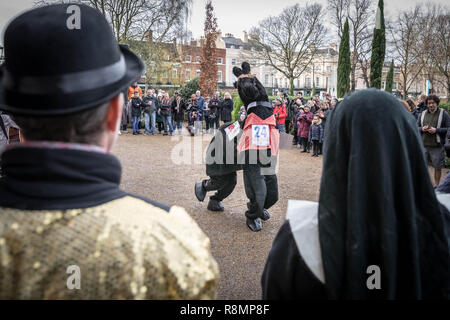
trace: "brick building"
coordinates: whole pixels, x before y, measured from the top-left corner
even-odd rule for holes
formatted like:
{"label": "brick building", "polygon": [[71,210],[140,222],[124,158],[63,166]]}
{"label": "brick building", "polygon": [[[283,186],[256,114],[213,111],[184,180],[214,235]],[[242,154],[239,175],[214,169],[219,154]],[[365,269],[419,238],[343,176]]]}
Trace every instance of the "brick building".
{"label": "brick building", "polygon": [[[195,78],[200,76],[201,70],[201,66],[200,64],[205,40],[203,37],[199,40],[190,39],[192,40],[188,43],[183,43],[178,45],[177,48],[181,61],[181,82],[187,82]],[[223,86],[226,82],[226,53],[225,44],[221,38],[221,33],[218,32],[216,40],[216,48],[215,53],[217,58],[218,76],[218,81],[219,86]]]}

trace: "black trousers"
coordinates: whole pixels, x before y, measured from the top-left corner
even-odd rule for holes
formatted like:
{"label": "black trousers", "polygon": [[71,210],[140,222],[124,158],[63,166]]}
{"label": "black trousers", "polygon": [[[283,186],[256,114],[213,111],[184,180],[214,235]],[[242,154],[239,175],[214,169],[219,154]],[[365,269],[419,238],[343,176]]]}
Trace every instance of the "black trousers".
{"label": "black trousers", "polygon": [[298,143],[297,130],[298,129],[294,127],[293,142],[294,145],[297,145]]}
{"label": "black trousers", "polygon": [[219,118],[218,117],[214,118],[211,118],[207,117],[206,119],[205,117],[206,128],[207,129],[205,130],[214,129],[214,124],[217,130],[220,126],[219,122]]}
{"label": "black trousers", "polygon": [[301,140],[303,147],[303,151],[308,151],[309,153],[309,149],[308,138],[301,138]]}
{"label": "black trousers", "polygon": [[278,190],[277,175],[261,175],[261,169],[259,165],[255,164],[244,165],[243,176],[246,195],[249,200],[247,205],[248,209],[245,214],[246,217],[250,219],[254,219],[263,217],[263,209],[268,209],[278,201]]}
{"label": "black trousers", "polygon": [[318,140],[314,140],[312,141],[313,149],[313,153],[314,155],[318,155],[319,151],[319,142]]}
{"label": "black trousers", "polygon": [[203,180],[203,187],[208,191],[212,191],[217,190],[215,194],[209,198],[213,200],[221,201],[230,195],[233,191],[236,185],[237,181],[237,176],[235,171],[231,173],[226,175],[220,176],[212,176],[207,180]]}

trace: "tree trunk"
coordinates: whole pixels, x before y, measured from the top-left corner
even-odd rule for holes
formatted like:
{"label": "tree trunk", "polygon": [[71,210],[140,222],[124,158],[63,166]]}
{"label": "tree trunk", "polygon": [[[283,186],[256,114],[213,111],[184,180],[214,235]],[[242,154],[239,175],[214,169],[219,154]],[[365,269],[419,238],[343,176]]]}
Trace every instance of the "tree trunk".
{"label": "tree trunk", "polygon": [[294,94],[294,80],[293,76],[290,76],[289,80],[290,84],[290,88],[289,93],[291,96]]}

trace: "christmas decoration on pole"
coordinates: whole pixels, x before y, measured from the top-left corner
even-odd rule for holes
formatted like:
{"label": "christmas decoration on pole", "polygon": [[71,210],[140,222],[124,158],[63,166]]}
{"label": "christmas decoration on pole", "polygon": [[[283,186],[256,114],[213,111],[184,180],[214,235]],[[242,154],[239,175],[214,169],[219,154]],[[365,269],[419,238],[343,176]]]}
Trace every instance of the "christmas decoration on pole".
{"label": "christmas decoration on pole", "polygon": [[340,45],[339,48],[338,69],[337,74],[338,72],[337,94],[339,98],[343,97],[347,93],[350,91],[350,70],[351,66],[350,61],[350,54],[349,31],[349,27],[348,20],[347,18],[344,27]]}
{"label": "christmas decoration on pole", "polygon": [[214,14],[214,9],[210,0],[206,2],[206,16],[204,29],[205,41],[203,48],[203,52],[201,60],[201,71],[199,81],[199,85],[204,96],[212,96],[217,90],[217,85],[218,73],[216,51],[217,24],[217,20]]}
{"label": "christmas decoration on pole", "polygon": [[384,8],[383,0],[379,0],[376,16],[376,23],[373,36],[372,49],[372,54],[370,64],[370,86],[376,88],[380,89],[382,80],[382,71],[384,63],[386,42],[385,33]]}

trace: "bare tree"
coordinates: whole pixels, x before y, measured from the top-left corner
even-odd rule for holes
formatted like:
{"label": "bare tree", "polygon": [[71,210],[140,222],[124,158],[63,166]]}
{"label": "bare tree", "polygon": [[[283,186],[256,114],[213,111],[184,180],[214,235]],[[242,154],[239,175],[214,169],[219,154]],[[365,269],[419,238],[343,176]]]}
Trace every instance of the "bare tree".
{"label": "bare tree", "polygon": [[422,72],[427,60],[422,46],[420,42],[420,36],[421,32],[420,27],[422,19],[421,13],[422,9],[420,5],[416,5],[416,7],[407,11],[400,12],[395,20],[388,23],[389,41],[394,49],[393,55],[399,66],[402,79],[400,84],[405,96],[406,96],[411,86]]}
{"label": "bare tree", "polygon": [[174,35],[179,35],[185,24],[192,4],[192,0],[69,0],[35,0],[35,6],[47,5],[57,3],[83,3],[91,6],[102,12],[111,25],[115,36],[119,43],[124,43],[129,40],[143,40],[147,32],[151,30],[155,41],[165,41],[170,40]]}
{"label": "bare tree", "polygon": [[290,92],[293,93],[294,85],[294,79],[300,76],[315,57],[324,40],[326,30],[322,22],[323,13],[322,6],[317,4],[306,5],[302,8],[298,4],[293,6],[285,8],[279,16],[271,16],[261,21],[257,27],[252,28],[251,33],[257,35],[253,39],[258,47],[254,52],[254,57],[261,60],[268,61],[271,66],[289,79],[290,85]]}
{"label": "bare tree", "polygon": [[140,56],[146,64],[147,74],[163,74],[171,72],[171,65],[176,55],[172,54],[168,54],[168,48],[173,42],[173,38],[184,38],[188,32],[186,28],[187,20],[192,4],[192,0],[69,0],[35,0],[35,6],[47,5],[57,3],[83,3],[98,9],[103,14],[110,24],[116,38],[119,43],[128,44],[132,50]]}
{"label": "bare tree", "polygon": [[372,0],[328,0],[328,7],[331,14],[331,22],[337,29],[338,36],[340,41],[342,35],[343,25],[347,17],[349,21],[350,31],[351,59],[351,70],[350,77],[351,91],[356,90],[356,73],[358,66],[362,72],[362,76],[365,81],[367,87],[369,87],[368,75],[370,62],[367,58],[369,52],[370,54],[370,44],[372,35],[370,30],[372,29],[372,18],[374,13]]}
{"label": "bare tree", "polygon": [[447,99],[450,97],[450,11],[448,7],[437,5],[429,5],[423,17],[421,25],[421,33],[423,36],[421,40],[422,48],[428,58],[426,66],[428,75],[434,75],[433,80],[442,85],[446,90]]}

